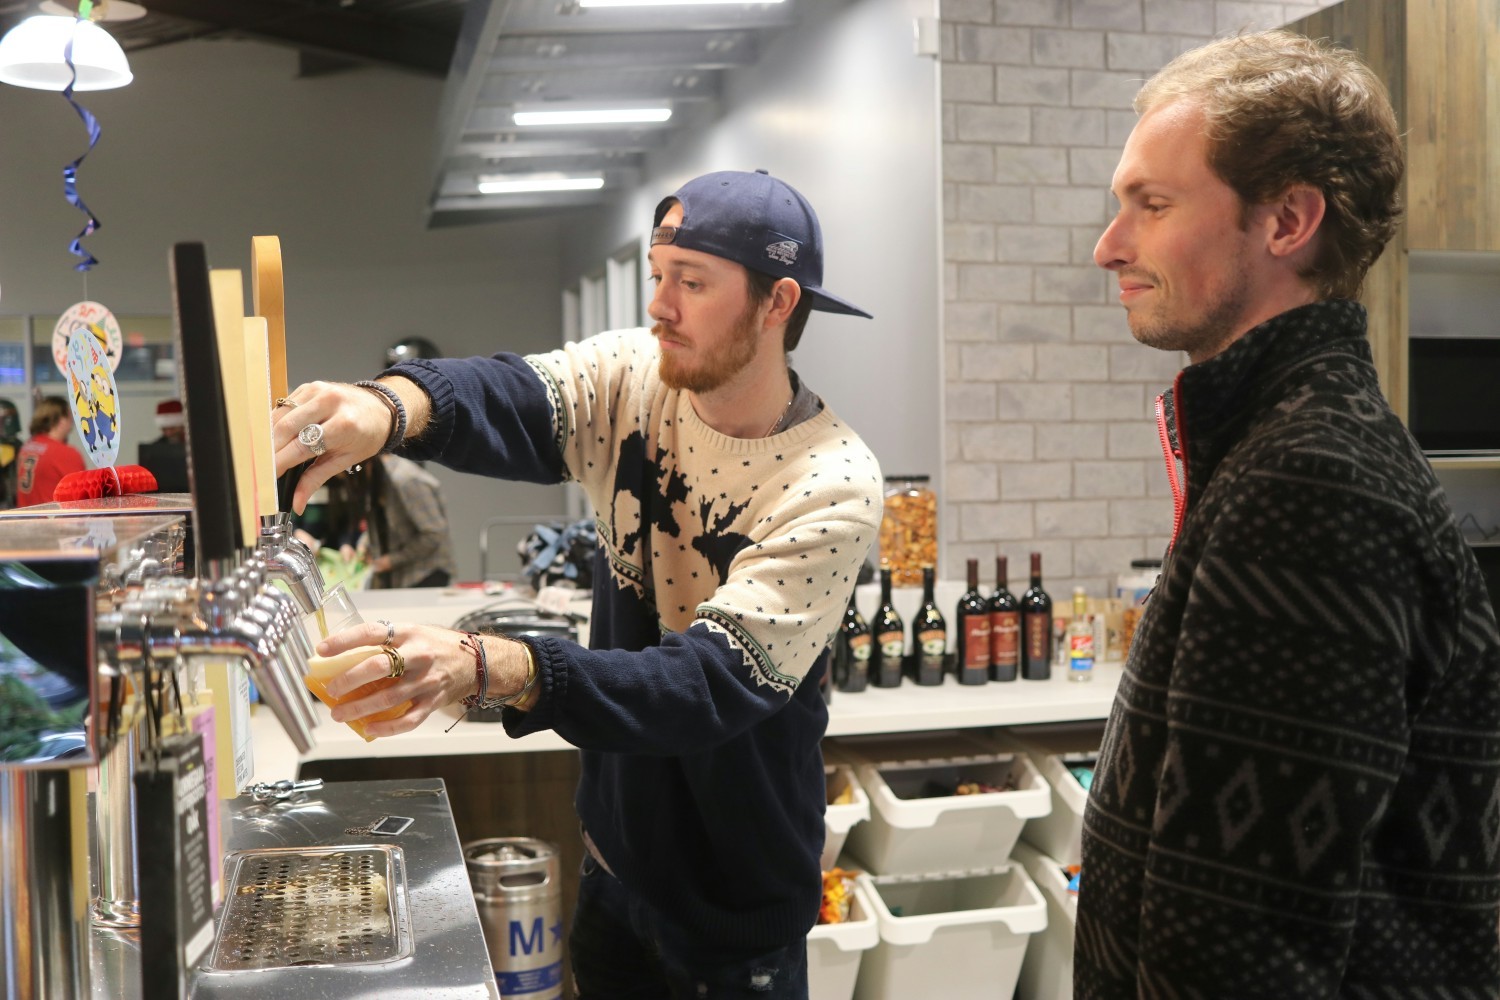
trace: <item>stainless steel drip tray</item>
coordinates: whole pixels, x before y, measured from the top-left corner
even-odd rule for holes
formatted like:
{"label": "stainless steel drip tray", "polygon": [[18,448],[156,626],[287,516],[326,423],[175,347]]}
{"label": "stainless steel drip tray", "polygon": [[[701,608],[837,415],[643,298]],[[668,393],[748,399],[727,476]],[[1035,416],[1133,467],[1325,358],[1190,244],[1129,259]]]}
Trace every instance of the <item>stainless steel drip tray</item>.
{"label": "stainless steel drip tray", "polygon": [[389,963],[410,957],[414,952],[403,851],[399,846],[345,845],[313,848],[270,848],[235,851],[226,856],[226,898],[214,945],[203,971],[214,974],[314,966],[346,967]]}

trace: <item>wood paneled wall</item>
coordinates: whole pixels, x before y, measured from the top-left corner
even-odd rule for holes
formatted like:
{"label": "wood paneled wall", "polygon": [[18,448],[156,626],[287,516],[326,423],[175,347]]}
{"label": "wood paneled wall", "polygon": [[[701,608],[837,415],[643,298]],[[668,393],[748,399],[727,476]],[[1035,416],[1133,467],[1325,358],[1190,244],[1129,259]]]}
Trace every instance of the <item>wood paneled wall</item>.
{"label": "wood paneled wall", "polygon": [[1500,0],[1406,0],[1407,58],[1405,68],[1409,158],[1407,243],[1410,249],[1500,251]]}
{"label": "wood paneled wall", "polygon": [[[1369,341],[1383,392],[1398,415],[1405,419],[1407,407],[1407,234],[1412,222],[1412,126],[1408,108],[1410,97],[1407,73],[1409,60],[1408,5],[1400,0],[1347,0],[1287,26],[1312,38],[1325,38],[1360,55],[1387,87],[1399,124],[1407,138],[1406,221],[1368,273],[1361,299],[1369,314]],[[1427,4],[1443,5],[1446,0],[1427,0]]]}

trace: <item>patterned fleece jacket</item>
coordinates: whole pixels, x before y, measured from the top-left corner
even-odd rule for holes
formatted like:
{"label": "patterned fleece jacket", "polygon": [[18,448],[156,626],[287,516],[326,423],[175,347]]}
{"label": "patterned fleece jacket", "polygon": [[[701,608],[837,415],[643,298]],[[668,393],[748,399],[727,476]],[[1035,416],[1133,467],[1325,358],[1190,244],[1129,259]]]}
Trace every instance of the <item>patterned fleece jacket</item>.
{"label": "patterned fleece jacket", "polygon": [[828,718],[817,684],[827,666],[827,649],[881,518],[881,475],[877,462],[858,436],[828,408],[772,437],[736,440],[702,423],[685,393],[666,388],[657,376],[658,346],[648,330],[609,332],[547,355],[413,361],[390,371],[417,380],[432,397],[433,425],[405,453],[471,472],[535,482],[578,481],[597,512],[598,539],[589,650],[561,639],[535,639],[541,697],[531,712],[505,711],[505,728],[513,737],[550,728],[583,751],[576,808],[612,873],[666,916],[724,946],[771,949],[806,935],[819,910],[825,791],[820,744]]}
{"label": "patterned fleece jacket", "polygon": [[1291,310],[1254,329],[1220,355],[1185,369],[1160,404],[1163,437],[1184,467],[1186,491],[1162,574],[1141,620],[1112,713],[1086,813],[1074,984],[1079,998],[1497,997],[1500,993],[1500,640],[1483,579],[1431,468],[1379,392],[1360,305],[1330,300]]}

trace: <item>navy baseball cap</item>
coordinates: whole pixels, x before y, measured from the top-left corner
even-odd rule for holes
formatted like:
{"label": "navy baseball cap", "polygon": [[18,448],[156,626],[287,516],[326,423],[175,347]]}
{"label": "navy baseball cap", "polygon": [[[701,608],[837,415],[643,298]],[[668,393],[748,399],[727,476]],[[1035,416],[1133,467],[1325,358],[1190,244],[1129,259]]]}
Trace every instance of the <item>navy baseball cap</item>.
{"label": "navy baseball cap", "polygon": [[[650,245],[668,244],[717,256],[771,277],[795,279],[816,310],[872,318],[869,313],[821,288],[823,269],[821,230],[816,214],[806,199],[788,184],[770,176],[764,169],[752,173],[733,171],[709,173],[688,182],[657,205]],[[675,202],[683,206],[683,222],[678,227],[664,227],[660,223]]]}

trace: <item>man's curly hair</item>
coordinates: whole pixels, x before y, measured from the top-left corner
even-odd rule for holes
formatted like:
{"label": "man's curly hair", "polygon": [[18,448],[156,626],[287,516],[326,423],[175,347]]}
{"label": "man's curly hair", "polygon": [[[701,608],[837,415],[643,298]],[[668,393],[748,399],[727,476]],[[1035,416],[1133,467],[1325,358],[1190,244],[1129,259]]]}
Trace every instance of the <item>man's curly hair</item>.
{"label": "man's curly hair", "polygon": [[1246,208],[1274,201],[1295,185],[1308,185],[1322,191],[1326,204],[1316,256],[1301,276],[1313,284],[1322,298],[1357,299],[1366,273],[1397,229],[1401,213],[1401,184],[1406,160],[1396,120],[1385,86],[1355,54],[1281,29],[1226,38],[1180,55],[1147,81],[1134,101],[1138,114],[1178,100],[1190,101],[1204,111],[1209,167],[1239,195]]}

